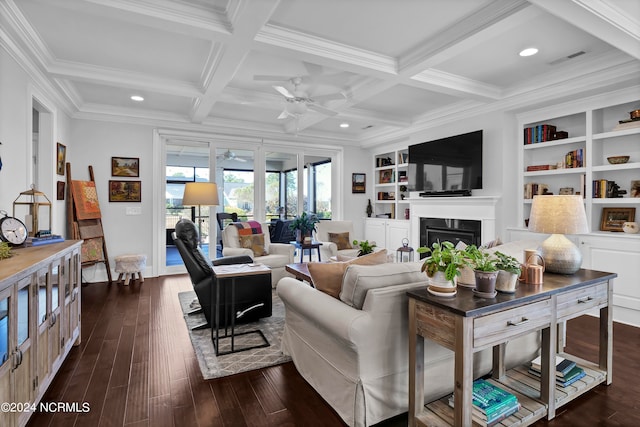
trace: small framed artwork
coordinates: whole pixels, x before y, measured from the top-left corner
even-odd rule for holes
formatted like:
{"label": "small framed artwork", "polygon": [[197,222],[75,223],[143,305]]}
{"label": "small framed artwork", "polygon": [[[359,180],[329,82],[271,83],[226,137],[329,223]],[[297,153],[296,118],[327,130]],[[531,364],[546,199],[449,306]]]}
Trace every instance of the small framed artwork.
{"label": "small framed artwork", "polygon": [[56,171],[57,175],[64,175],[65,173],[66,151],[66,146],[60,143],[57,143],[56,156]]}
{"label": "small framed artwork", "polygon": [[631,181],[630,192],[630,196],[634,198],[640,198],[640,180],[633,180]]}
{"label": "small framed artwork", "polygon": [[392,183],[393,181],[393,171],[390,169],[380,170],[379,181],[379,183],[383,184],[384,183]]}
{"label": "small framed artwork", "polygon": [[559,189],[559,194],[562,195],[573,195],[574,193],[574,188],[570,187],[563,187]]}
{"label": "small framed artwork", "polygon": [[366,191],[366,174],[364,173],[352,173],[352,193],[365,193]]}
{"label": "small framed artwork", "polygon": [[65,198],[65,182],[63,181],[57,181],[57,200],[64,200]]}
{"label": "small framed artwork", "polygon": [[119,157],[112,157],[111,164],[111,175],[115,177],[139,177],[139,158]]}
{"label": "small framed artwork", "polygon": [[131,181],[109,180],[109,202],[141,202],[141,181]]}
{"label": "small framed artwork", "polygon": [[603,208],[600,229],[602,231],[607,231],[622,232],[624,222],[632,222],[635,218],[635,208]]}

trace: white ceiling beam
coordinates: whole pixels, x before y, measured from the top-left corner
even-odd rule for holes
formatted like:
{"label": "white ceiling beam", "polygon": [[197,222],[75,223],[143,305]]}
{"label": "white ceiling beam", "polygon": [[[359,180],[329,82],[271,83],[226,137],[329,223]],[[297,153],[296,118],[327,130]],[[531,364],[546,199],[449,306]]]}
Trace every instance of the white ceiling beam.
{"label": "white ceiling beam", "polygon": [[411,84],[414,86],[418,86],[424,89],[435,91],[458,97],[470,97],[478,100],[489,101],[501,98],[502,92],[500,87],[475,80],[433,69],[429,69],[415,75],[410,80],[415,82],[419,82],[421,85]]}
{"label": "white ceiling beam", "polygon": [[193,106],[190,115],[192,120],[199,123],[209,114],[214,105],[217,98],[232,79],[251,49],[256,35],[262,28],[271,16],[280,0],[262,0],[258,2],[244,0],[234,9],[233,38],[222,46],[217,46],[213,49],[202,74],[203,78],[204,94]]}
{"label": "white ceiling beam", "polygon": [[525,0],[497,0],[476,11],[427,40],[417,48],[399,59],[398,73],[407,76],[412,76],[426,70],[486,41],[487,38],[494,37],[496,33],[501,33],[525,20],[530,18],[529,14],[511,22],[509,18],[525,9],[529,6]]}
{"label": "white ceiling beam", "polygon": [[228,39],[231,34],[231,25],[225,16],[225,11],[193,5],[180,2],[165,0],[139,0],[135,1],[127,0],[34,0],[40,2],[75,11],[82,10],[83,12],[124,22],[129,22],[164,31],[168,31],[209,40],[214,39]]}
{"label": "white ceiling beam", "polygon": [[187,97],[196,97],[202,95],[202,90],[198,88],[196,84],[178,80],[157,77],[143,73],[137,73],[129,71],[113,69],[97,66],[79,63],[75,63],[66,61],[54,61],[48,67],[49,74],[57,78],[62,78],[77,81],[128,88],[145,91],[149,91]]}
{"label": "white ceiling beam", "polygon": [[576,0],[568,1],[546,0],[528,0],[533,4],[551,14],[621,50],[636,59],[640,59],[640,24],[638,17],[632,18],[627,11],[617,6],[613,0],[606,1],[598,0]]}

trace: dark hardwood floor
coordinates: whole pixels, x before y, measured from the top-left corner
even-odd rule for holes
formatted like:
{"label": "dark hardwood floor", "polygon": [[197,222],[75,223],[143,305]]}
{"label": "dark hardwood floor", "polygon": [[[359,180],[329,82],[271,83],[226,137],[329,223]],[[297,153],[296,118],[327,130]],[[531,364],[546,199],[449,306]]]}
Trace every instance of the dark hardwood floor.
{"label": "dark hardwood floor", "polygon": [[[136,283],[127,287],[121,285],[91,284],[82,288],[82,344],[73,349],[42,400],[49,402],[88,402],[91,410],[85,413],[35,413],[29,423],[29,427],[52,426],[136,426],[344,426],[339,417],[299,375],[292,363],[208,381],[202,379],[177,298],[178,292],[192,289],[187,275],[147,279],[143,285]],[[640,329],[621,324],[614,324],[614,372],[612,385],[599,387],[559,410],[557,417],[551,422],[539,421],[538,426],[640,426]],[[595,360],[597,319],[586,316],[569,321],[568,351]],[[406,414],[382,423],[380,427],[406,425]]]}

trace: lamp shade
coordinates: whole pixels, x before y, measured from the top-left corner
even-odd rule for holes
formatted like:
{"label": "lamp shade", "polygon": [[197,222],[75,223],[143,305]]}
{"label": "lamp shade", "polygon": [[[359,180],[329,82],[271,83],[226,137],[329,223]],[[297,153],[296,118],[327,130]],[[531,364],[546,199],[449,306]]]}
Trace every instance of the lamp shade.
{"label": "lamp shade", "polygon": [[216,183],[208,182],[189,182],[191,183],[186,183],[183,196],[182,203],[183,205],[192,206],[199,206],[204,205],[213,206],[219,204],[218,192]]}
{"label": "lamp shade", "polygon": [[588,232],[587,220],[582,196],[578,195],[540,195],[534,196],[529,220],[528,229],[532,232],[554,234],[582,234]]}

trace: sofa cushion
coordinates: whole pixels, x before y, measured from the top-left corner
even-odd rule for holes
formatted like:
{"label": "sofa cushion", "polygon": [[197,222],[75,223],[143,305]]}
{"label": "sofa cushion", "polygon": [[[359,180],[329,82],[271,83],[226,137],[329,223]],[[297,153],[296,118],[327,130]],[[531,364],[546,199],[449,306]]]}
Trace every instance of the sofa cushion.
{"label": "sofa cushion", "polygon": [[349,238],[349,232],[343,232],[339,233],[329,232],[328,235],[329,241],[336,244],[338,250],[351,249],[352,247]]}
{"label": "sofa cushion", "polygon": [[265,245],[264,234],[259,234],[239,235],[239,239],[240,247],[250,249],[253,251],[254,257],[261,257],[268,254],[265,249]]}
{"label": "sofa cushion", "polygon": [[421,272],[421,263],[412,262],[410,263],[391,263],[383,265],[349,265],[346,269],[342,283],[342,288],[340,294],[340,299],[348,305],[358,309],[362,309],[367,293],[370,289],[382,288],[384,287],[417,282],[426,282],[427,278],[425,273]]}
{"label": "sofa cushion", "polygon": [[370,265],[386,263],[387,259],[386,250],[382,250],[344,262],[331,262],[327,263],[315,262],[308,263],[309,272],[314,285],[317,289],[339,299],[344,273],[347,267],[352,264],[365,265]]}

